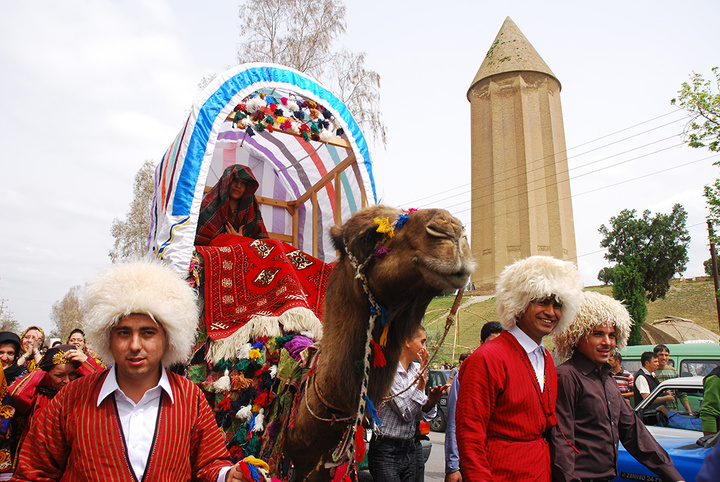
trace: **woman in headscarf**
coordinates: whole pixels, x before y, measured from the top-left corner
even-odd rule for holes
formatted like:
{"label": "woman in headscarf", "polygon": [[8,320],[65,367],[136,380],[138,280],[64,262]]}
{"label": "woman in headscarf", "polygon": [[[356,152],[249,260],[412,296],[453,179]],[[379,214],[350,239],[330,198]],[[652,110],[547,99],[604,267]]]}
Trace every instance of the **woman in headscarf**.
{"label": "woman in headscarf", "polygon": [[73,345],[78,352],[76,361],[83,363],[86,361],[95,367],[99,371],[103,371],[106,367],[104,363],[96,357],[94,353],[90,352],[86,343],[84,330],[77,328],[70,332],[67,341],[67,345]]}
{"label": "woman in headscarf", "polygon": [[268,236],[255,195],[259,185],[248,166],[233,165],[226,168],[217,184],[209,191],[202,201],[195,243],[202,246],[209,245],[214,238],[220,234],[238,235],[255,239],[268,238]]}
{"label": "woman in headscarf", "polygon": [[18,360],[18,364],[26,366],[29,372],[36,369],[42,357],[42,349],[45,339],[44,331],[39,326],[30,326],[22,333],[21,338],[22,353]]}
{"label": "woman in headscarf", "polygon": [[21,447],[24,439],[35,416],[46,407],[64,386],[81,376],[89,375],[98,371],[95,367],[86,361],[83,363],[78,360],[80,353],[73,345],[58,345],[49,349],[38,365],[38,369],[26,376],[17,380],[10,386],[9,390],[16,413],[16,420],[22,433],[17,448]]}
{"label": "woman in headscarf", "polygon": [[23,376],[29,372],[24,365],[18,365],[17,363],[21,349],[21,342],[19,337],[14,333],[6,331],[0,333],[0,362],[4,373],[4,377],[8,386],[12,384],[15,379]]}

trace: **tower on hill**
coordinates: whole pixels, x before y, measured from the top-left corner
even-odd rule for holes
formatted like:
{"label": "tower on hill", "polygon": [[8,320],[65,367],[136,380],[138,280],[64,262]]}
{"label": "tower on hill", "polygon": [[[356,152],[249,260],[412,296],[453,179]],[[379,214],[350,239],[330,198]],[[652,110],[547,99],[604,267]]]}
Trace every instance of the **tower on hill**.
{"label": "tower on hill", "polygon": [[577,261],[565,140],[560,98],[561,85],[553,73],[512,20],[508,16],[488,51],[467,93],[471,106],[471,162],[472,208],[471,247],[478,267],[471,279],[478,288],[493,288],[497,277],[505,266],[518,259],[533,255],[549,255],[564,260]]}

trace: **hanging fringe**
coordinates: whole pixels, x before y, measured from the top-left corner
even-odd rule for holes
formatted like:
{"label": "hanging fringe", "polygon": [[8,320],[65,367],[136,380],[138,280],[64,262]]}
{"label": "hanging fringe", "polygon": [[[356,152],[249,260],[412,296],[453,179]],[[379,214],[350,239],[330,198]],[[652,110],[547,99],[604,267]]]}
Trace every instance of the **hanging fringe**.
{"label": "hanging fringe", "polygon": [[366,449],[364,437],[364,431],[362,425],[358,425],[356,428],[355,439],[355,462],[360,463],[364,458]]}
{"label": "hanging fringe", "polygon": [[237,361],[238,357],[248,358],[244,351],[239,355],[238,350],[252,339],[257,339],[266,336],[270,338],[280,336],[284,327],[285,331],[298,333],[303,332],[314,341],[322,340],[322,324],[315,314],[309,309],[300,307],[291,309],[276,317],[255,316],[231,335],[221,340],[213,341],[209,343],[206,359],[209,363],[215,364],[223,359]]}
{"label": "hanging fringe", "polygon": [[387,341],[390,324],[388,324],[390,323],[386,324],[381,335],[379,343],[383,348],[387,345]]}
{"label": "hanging fringe", "polygon": [[373,426],[377,427],[381,426],[381,421],[378,414],[377,410],[371,400],[365,395],[366,407],[367,405],[366,412],[370,415]]}
{"label": "hanging fringe", "polygon": [[386,360],[381,346],[372,339],[371,342],[373,349],[373,368],[377,368],[386,366]]}

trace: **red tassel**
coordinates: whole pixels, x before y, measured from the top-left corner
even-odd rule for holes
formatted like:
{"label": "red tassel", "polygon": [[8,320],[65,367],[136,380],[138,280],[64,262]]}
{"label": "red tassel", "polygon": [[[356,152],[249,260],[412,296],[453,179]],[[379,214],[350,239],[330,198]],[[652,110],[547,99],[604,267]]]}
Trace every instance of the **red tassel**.
{"label": "red tassel", "polygon": [[365,440],[363,436],[364,432],[362,425],[357,425],[356,429],[355,440],[355,459],[356,463],[361,463],[365,456],[366,448]]}
{"label": "red tassel", "polygon": [[382,347],[373,340],[371,342],[373,349],[373,368],[383,367],[386,366],[386,360],[383,351]]}

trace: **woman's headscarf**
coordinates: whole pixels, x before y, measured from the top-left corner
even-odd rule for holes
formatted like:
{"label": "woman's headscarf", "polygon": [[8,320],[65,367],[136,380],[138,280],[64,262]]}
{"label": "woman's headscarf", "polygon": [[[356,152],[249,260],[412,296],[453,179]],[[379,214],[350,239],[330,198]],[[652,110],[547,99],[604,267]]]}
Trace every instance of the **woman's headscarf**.
{"label": "woman's headscarf", "polygon": [[[254,195],[259,185],[248,166],[233,165],[226,168],[217,184],[209,191],[202,201],[195,244],[200,245],[209,245],[211,240],[218,235],[226,232],[225,224],[228,220],[238,232],[243,226],[243,236],[258,239],[268,237],[267,231],[263,222],[259,207]],[[236,215],[231,219],[229,203],[230,193],[230,185],[236,178],[246,182],[245,192],[239,201]]]}
{"label": "woman's headscarf", "polygon": [[16,350],[14,364],[10,367],[4,369],[5,378],[8,386],[12,384],[16,377],[25,370],[25,368],[17,365],[17,360],[20,356],[22,352],[20,338],[15,333],[6,331],[4,332],[0,332],[0,345],[5,344],[12,344]]}
{"label": "woman's headscarf", "polygon": [[40,332],[41,336],[41,340],[39,346],[41,349],[44,344],[45,338],[45,334],[43,329],[37,326],[30,326],[24,331],[20,337],[21,341],[24,338],[27,333],[31,330],[35,330]]}
{"label": "woman's headscarf", "polygon": [[65,358],[65,355],[68,351],[76,349],[74,345],[64,344],[66,345],[57,345],[51,348],[49,348],[38,364],[39,368],[45,371],[50,371],[53,366],[63,364],[72,363],[77,368],[79,367],[79,363],[70,361]]}

